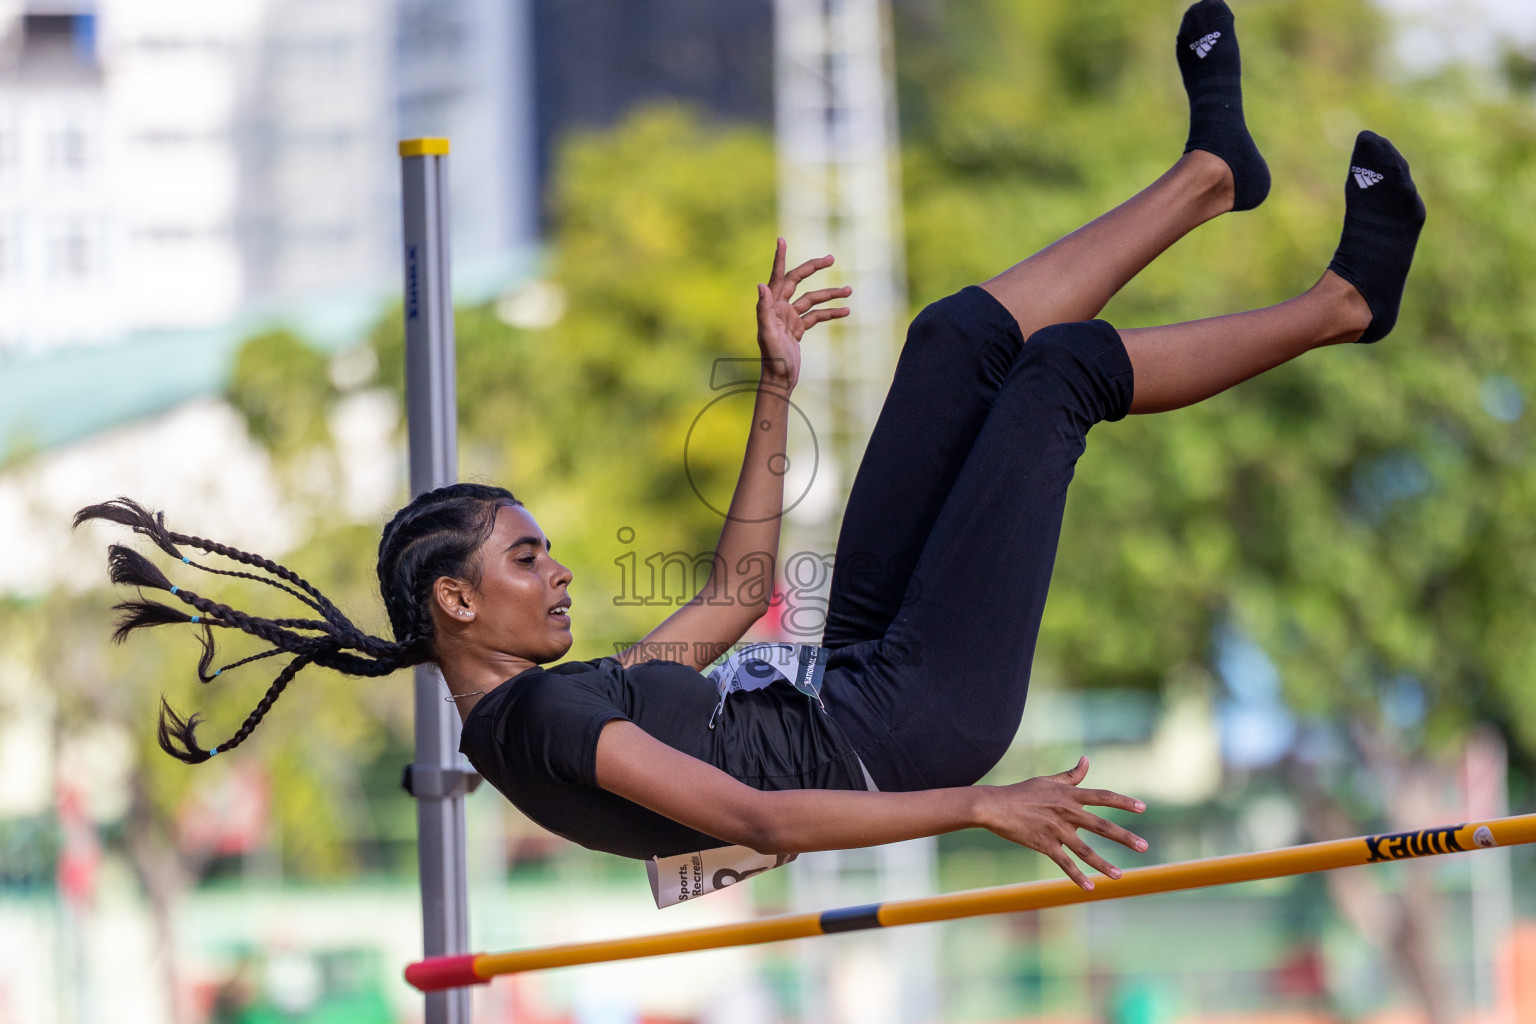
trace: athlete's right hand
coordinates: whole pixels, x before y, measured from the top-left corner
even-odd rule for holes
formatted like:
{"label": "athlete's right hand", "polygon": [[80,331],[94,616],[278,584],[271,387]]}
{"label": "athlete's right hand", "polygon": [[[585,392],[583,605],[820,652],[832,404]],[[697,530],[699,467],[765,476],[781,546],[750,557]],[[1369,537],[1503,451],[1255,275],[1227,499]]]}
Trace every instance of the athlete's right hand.
{"label": "athlete's right hand", "polygon": [[1086,755],[1072,769],[1054,775],[1034,778],[1008,786],[992,787],[982,806],[982,825],[999,836],[1042,853],[1054,861],[1078,886],[1091,891],[1094,887],[1067,851],[1108,877],[1119,878],[1120,870],[1093,851],[1077,832],[1084,828],[1141,853],[1147,849],[1146,840],[1084,808],[1088,806],[1112,807],[1139,813],[1146,808],[1141,801],[1107,790],[1079,788],[1089,769]]}

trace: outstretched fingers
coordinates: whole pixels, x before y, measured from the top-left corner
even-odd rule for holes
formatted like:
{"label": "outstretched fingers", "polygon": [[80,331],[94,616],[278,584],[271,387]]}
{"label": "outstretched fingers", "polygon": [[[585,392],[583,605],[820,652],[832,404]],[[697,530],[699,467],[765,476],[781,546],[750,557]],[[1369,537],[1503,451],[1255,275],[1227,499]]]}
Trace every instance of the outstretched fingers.
{"label": "outstretched fingers", "polygon": [[1073,832],[1064,840],[1063,845],[1091,868],[1112,879],[1120,878],[1121,871],[1091,848],[1077,833]]}
{"label": "outstretched fingers", "polygon": [[777,240],[771,273],[767,285],[759,285],[759,321],[763,322],[768,310],[777,307],[781,318],[797,340],[804,331],[819,323],[848,316],[851,311],[846,307],[822,307],[825,303],[852,295],[852,288],[848,286],[820,288],[795,297],[796,289],[813,274],[834,264],[834,257],[830,255],[809,260],[790,270],[786,270],[787,242],[781,236]]}
{"label": "outstretched fingers", "polygon": [[787,243],[783,237],[779,237],[776,242],[776,249],[767,286],[771,298],[779,298],[784,278],[787,249]]}
{"label": "outstretched fingers", "polygon": [[781,272],[778,289],[775,294],[779,298],[785,301],[789,301],[800,284],[814,273],[831,266],[835,258],[831,255],[808,260],[786,273],[782,273],[784,254],[782,241],[775,261],[775,269]]}
{"label": "outstretched fingers", "polygon": [[793,302],[793,307],[797,313],[804,315],[814,307],[838,298],[844,298],[852,294],[852,288],[848,286],[824,288],[805,293]]}
{"label": "outstretched fingers", "polygon": [[833,308],[817,309],[801,316],[802,323],[806,329],[819,323],[848,316],[850,312],[849,307],[837,307]]}
{"label": "outstretched fingers", "polygon": [[1101,789],[1078,789],[1078,800],[1084,805],[1112,807],[1137,813],[1145,811],[1145,804],[1139,800],[1113,791]]}
{"label": "outstretched fingers", "polygon": [[[1117,792],[1105,789],[1086,789],[1076,786],[1087,775],[1088,761],[1084,756],[1073,769],[1061,775],[1073,777],[1070,784],[1074,787],[1073,796],[1082,807],[1095,806],[1110,807],[1135,813],[1144,813],[1145,805],[1142,801]],[[1086,810],[1081,810],[1073,816],[1073,825],[1077,828],[1086,829],[1138,852],[1144,852],[1148,847],[1147,841],[1117,824]]]}
{"label": "outstretched fingers", "polygon": [[1124,828],[1104,818],[1086,811],[1080,811],[1073,823],[1076,828],[1085,829],[1137,852],[1145,852],[1148,846],[1146,840]]}
{"label": "outstretched fingers", "polygon": [[1073,882],[1086,891],[1094,890],[1094,884],[1084,873],[1078,865],[1067,852],[1064,844],[1042,850]]}
{"label": "outstretched fingers", "polygon": [[1122,871],[1093,849],[1079,833],[1079,829],[1089,831],[1119,843],[1137,852],[1143,852],[1148,847],[1145,841],[1117,825],[1087,811],[1067,815],[1057,834],[1058,843],[1042,849],[1079,887],[1092,891],[1093,886],[1069,855],[1068,851],[1089,867],[1112,879],[1121,878]]}
{"label": "outstretched fingers", "polygon": [[1050,777],[1052,781],[1069,788],[1067,795],[1080,807],[1063,813],[1060,845],[1046,852],[1075,883],[1088,891],[1094,887],[1068,855],[1068,851],[1089,867],[1113,879],[1121,877],[1121,871],[1094,850],[1079,833],[1080,829],[1103,837],[1137,852],[1144,852],[1149,848],[1146,840],[1117,824],[1084,808],[1089,806],[1110,807],[1135,813],[1142,813],[1146,807],[1142,801],[1108,789],[1085,789],[1080,787],[1088,772],[1089,761],[1083,756],[1072,768]]}

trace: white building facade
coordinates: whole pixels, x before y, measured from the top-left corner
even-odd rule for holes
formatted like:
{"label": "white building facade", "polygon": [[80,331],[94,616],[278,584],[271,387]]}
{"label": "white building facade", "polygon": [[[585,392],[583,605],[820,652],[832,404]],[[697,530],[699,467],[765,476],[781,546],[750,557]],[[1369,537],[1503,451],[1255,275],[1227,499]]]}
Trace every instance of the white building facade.
{"label": "white building facade", "polygon": [[442,133],[453,137],[457,258],[494,265],[534,241],[535,209],[527,9],[522,0],[72,0],[0,0],[0,361],[78,346],[116,343],[147,332],[211,329],[350,291],[381,292],[398,278],[398,173],[392,145],[399,136]]}
{"label": "white building facade", "polygon": [[120,318],[121,301],[111,270],[117,240],[109,174],[106,98],[100,65],[95,56],[94,18],[64,14],[30,15],[20,10],[0,8],[0,351],[33,351],[109,335]]}

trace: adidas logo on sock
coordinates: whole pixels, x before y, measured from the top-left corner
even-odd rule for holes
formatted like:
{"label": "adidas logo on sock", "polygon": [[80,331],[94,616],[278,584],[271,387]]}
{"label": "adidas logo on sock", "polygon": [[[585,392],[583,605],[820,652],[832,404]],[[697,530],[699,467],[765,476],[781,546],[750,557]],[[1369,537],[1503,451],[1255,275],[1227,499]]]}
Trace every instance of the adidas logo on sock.
{"label": "adidas logo on sock", "polygon": [[1351,172],[1360,189],[1366,189],[1383,180],[1383,175],[1377,172],[1357,166],[1351,166]]}
{"label": "adidas logo on sock", "polygon": [[1214,31],[1188,45],[1190,49],[1195,51],[1197,57],[1203,59],[1213,48],[1221,36],[1220,31]]}

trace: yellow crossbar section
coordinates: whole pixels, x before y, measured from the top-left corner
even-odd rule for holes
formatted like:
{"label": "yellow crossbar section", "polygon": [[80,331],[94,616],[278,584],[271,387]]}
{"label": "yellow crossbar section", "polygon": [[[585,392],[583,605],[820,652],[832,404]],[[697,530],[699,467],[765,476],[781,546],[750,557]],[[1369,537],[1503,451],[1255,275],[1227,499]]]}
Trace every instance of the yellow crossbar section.
{"label": "yellow crossbar section", "polygon": [[1085,891],[1066,878],[770,918],[656,935],[551,946],[510,952],[431,958],[407,966],[405,979],[423,992],[481,983],[497,975],[584,964],[772,942],[849,931],[1023,911],[1207,887],[1435,855],[1536,842],[1536,813],[1458,825],[1329,841],[1255,853],[1240,854],[1127,870],[1117,880],[1096,877],[1094,891]]}

